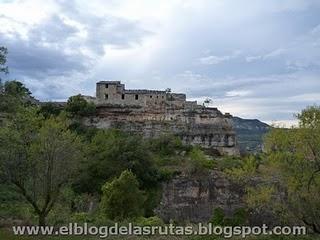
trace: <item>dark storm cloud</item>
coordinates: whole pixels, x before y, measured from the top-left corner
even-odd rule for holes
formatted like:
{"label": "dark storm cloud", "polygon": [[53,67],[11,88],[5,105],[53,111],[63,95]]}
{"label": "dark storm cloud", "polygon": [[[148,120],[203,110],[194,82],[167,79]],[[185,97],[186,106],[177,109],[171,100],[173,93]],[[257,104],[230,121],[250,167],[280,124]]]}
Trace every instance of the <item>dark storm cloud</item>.
{"label": "dark storm cloud", "polygon": [[[36,93],[37,97],[46,99],[50,98],[54,99],[67,98],[70,91],[74,91],[65,81],[73,81],[76,86],[79,81],[84,81],[85,77],[90,78],[89,73],[97,60],[105,54],[104,47],[109,46],[117,48],[130,48],[136,44],[140,44],[142,38],[151,33],[140,27],[138,21],[131,21],[117,17],[109,16],[103,16],[99,17],[83,12],[79,12],[73,2],[70,1],[68,5],[63,6],[58,14],[51,15],[43,21],[28,28],[25,24],[18,22],[13,19],[4,16],[0,16],[1,18],[19,25],[22,28],[28,29],[26,34],[10,31],[0,35],[0,45],[6,46],[9,50],[8,59],[8,64],[10,68],[10,74],[8,78],[15,78],[24,81]],[[60,90],[68,87],[69,92]],[[76,78],[72,78],[73,74],[78,74]],[[78,75],[83,72],[83,76]],[[68,10],[66,6],[70,7]]]}

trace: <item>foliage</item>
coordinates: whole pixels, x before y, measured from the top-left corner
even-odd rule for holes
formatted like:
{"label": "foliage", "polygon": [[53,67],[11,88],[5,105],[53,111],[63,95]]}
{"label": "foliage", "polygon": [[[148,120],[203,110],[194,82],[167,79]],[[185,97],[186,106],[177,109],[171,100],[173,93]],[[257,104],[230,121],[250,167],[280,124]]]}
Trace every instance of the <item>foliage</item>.
{"label": "foliage", "polygon": [[135,217],[142,216],[143,212],[143,206],[145,198],[142,191],[139,188],[139,184],[135,176],[131,171],[126,170],[121,173],[120,178],[117,178],[110,182],[107,182],[102,188],[103,195],[101,201],[101,209],[102,213],[112,220],[122,220]]}
{"label": "foliage", "polygon": [[254,211],[259,211],[261,207],[262,205],[263,207],[261,208],[265,210],[270,208],[265,207],[274,199],[275,188],[272,186],[265,186],[261,185],[263,186],[253,187],[248,187],[246,190],[247,194],[246,195],[246,201],[249,207],[250,207],[256,210]]}
{"label": "foliage", "polygon": [[[6,65],[7,59],[6,55],[7,57],[8,52],[7,48],[0,46],[0,74],[1,72],[6,73],[8,73],[8,67]],[[1,77],[0,79],[1,81]]]}
{"label": "foliage", "polygon": [[164,224],[163,220],[157,216],[153,216],[151,217],[146,218],[144,217],[140,217],[135,220],[135,225],[142,226],[163,226]]}
{"label": "foliage", "polygon": [[243,160],[240,167],[234,167],[230,169],[226,169],[225,172],[231,179],[235,180],[235,181],[244,183],[247,180],[253,177],[256,173],[258,166],[258,161],[256,157],[252,155],[250,155],[243,159]]}
{"label": "foliage", "polygon": [[188,167],[188,172],[192,174],[201,174],[208,171],[209,169],[213,169],[215,162],[212,160],[208,159],[208,158],[200,148],[196,147],[194,147],[190,152],[188,155],[189,159],[187,169]]}
{"label": "foliage", "polygon": [[320,106],[313,106],[307,108],[297,115],[299,122],[299,127],[290,129],[273,129],[267,136],[265,140],[265,147],[267,154],[267,158],[264,165],[261,169],[263,177],[270,183],[270,187],[277,183],[277,186],[271,189],[274,193],[274,197],[269,197],[271,188],[262,190],[258,188],[255,191],[251,189],[248,196],[249,202],[256,208],[258,204],[261,208],[270,206],[277,212],[281,208],[282,217],[287,220],[300,221],[307,225],[315,232],[320,232],[320,131]]}
{"label": "foliage", "polygon": [[59,106],[55,104],[52,102],[49,102],[45,103],[40,106],[39,113],[43,115],[46,118],[55,117],[59,115],[63,109]]}
{"label": "foliage", "polygon": [[135,174],[142,188],[150,188],[157,184],[157,180],[160,178],[152,159],[152,155],[142,137],[135,135],[129,135],[118,130],[111,129],[113,130],[99,130],[88,145],[86,149],[87,160],[83,162],[78,182],[74,185],[78,192],[99,192],[99,190],[106,180],[110,180],[116,176],[120,175],[122,171],[129,169]]}
{"label": "foliage", "polygon": [[226,217],[224,212],[223,209],[219,208],[215,208],[213,212],[213,215],[210,222],[214,225],[217,226],[239,226],[245,224],[247,219],[247,212],[244,208],[240,208],[236,209],[231,217]]}
{"label": "foliage", "polygon": [[0,83],[1,92],[0,90],[0,112],[6,113],[10,113],[11,114],[16,112],[20,109],[26,106],[31,105],[30,100],[32,99],[31,94],[31,93],[28,88],[25,87],[21,82],[15,81],[7,81],[3,84]]}
{"label": "foliage", "polygon": [[68,112],[72,115],[70,116],[77,117],[75,116],[82,117],[89,116],[95,114],[96,109],[94,104],[92,103],[87,102],[81,95],[77,95],[69,98],[67,103],[66,110]]}
{"label": "foliage", "polygon": [[15,117],[4,127],[0,129],[0,155],[1,159],[0,166],[0,174],[6,181],[15,186],[17,190],[33,208],[35,212],[39,217],[39,224],[45,224],[45,219],[54,206],[59,196],[62,187],[69,182],[77,167],[76,163],[81,157],[81,143],[79,138],[68,130],[67,122],[61,118],[51,118],[44,120],[42,116],[37,114],[37,109],[31,108],[25,108],[15,114]]}
{"label": "foliage", "polygon": [[150,217],[154,215],[154,210],[159,204],[161,200],[162,195],[162,191],[161,186],[158,186],[153,188],[145,190],[145,195],[144,212],[146,217]]}
{"label": "foliage", "polygon": [[226,156],[216,159],[217,167],[219,170],[224,171],[230,169],[236,168],[240,168],[242,165],[243,159],[239,157],[229,156]]}
{"label": "foliage", "polygon": [[213,214],[212,218],[210,222],[214,224],[216,226],[220,226],[224,224],[224,220],[225,216],[223,209],[219,208],[215,208],[213,212]]}
{"label": "foliage", "polygon": [[149,141],[149,147],[151,151],[156,153],[162,156],[166,156],[173,155],[178,151],[184,150],[184,148],[180,139],[177,137],[173,135],[163,134],[164,135],[160,135],[158,138],[154,138]]}
{"label": "foliage", "polygon": [[13,186],[3,183],[4,184],[0,184],[0,219],[22,219],[26,222],[30,222],[33,217],[33,213],[31,208],[28,204],[19,193],[16,192]]}
{"label": "foliage", "polygon": [[80,223],[84,224],[85,223],[90,223],[94,221],[93,216],[86,212],[78,212],[73,214],[72,214],[71,218],[71,222]]}

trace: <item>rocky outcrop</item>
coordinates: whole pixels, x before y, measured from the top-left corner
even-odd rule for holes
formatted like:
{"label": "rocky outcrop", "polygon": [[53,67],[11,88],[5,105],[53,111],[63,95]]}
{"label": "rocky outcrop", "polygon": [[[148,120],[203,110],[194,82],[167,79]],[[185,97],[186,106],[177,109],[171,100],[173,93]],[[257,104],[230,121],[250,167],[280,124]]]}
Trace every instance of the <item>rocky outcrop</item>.
{"label": "rocky outcrop", "polygon": [[245,190],[238,185],[231,183],[221,172],[213,171],[206,176],[198,177],[194,177],[183,175],[178,176],[168,182],[163,184],[163,193],[161,203],[156,212],[166,221],[173,220],[180,222],[205,222],[209,221],[215,208],[219,208],[223,209],[226,215],[230,215],[237,209],[244,207],[245,205],[242,199]]}
{"label": "rocky outcrop", "polygon": [[97,109],[97,114],[85,120],[85,125],[94,126],[100,128],[118,128],[124,131],[141,134],[145,137],[156,137],[162,134],[173,134],[180,137],[183,143],[190,145],[198,145],[212,153],[223,155],[239,155],[239,150],[236,139],[236,135],[232,125],[232,118],[230,114],[223,114],[216,108],[208,108],[197,104],[197,101],[187,101],[185,93],[173,93],[169,88],[165,91],[140,89],[126,89],[124,84],[119,81],[99,81],[96,86],[96,97],[87,96],[83,96],[87,101],[95,104]]}
{"label": "rocky outcrop", "polygon": [[97,114],[85,120],[85,124],[101,128],[117,128],[129,132],[140,134],[146,137],[156,137],[162,134],[173,134],[179,136],[184,144],[199,145],[203,148],[222,155],[238,155],[239,151],[236,139],[236,135],[233,129],[231,117],[223,114],[215,108],[209,108],[199,107],[192,109],[181,107],[166,107],[158,109],[145,108],[140,106],[132,106],[109,104],[101,104],[97,106]]}
{"label": "rocky outcrop", "polygon": [[[156,210],[156,213],[167,222],[171,220],[178,222],[209,222],[213,215],[214,209],[218,208],[222,209],[226,217],[232,217],[235,212],[240,209],[248,209],[244,200],[245,192],[245,186],[233,182],[227,178],[223,172],[218,171],[210,171],[207,175],[197,176],[191,176],[182,174],[163,184],[163,189],[162,198],[159,206]],[[278,223],[278,220],[269,212],[261,212],[257,213],[253,212],[248,212],[247,220],[246,224],[255,225],[261,225],[264,223],[268,225],[273,225]],[[253,179],[251,184],[255,185],[260,183],[258,179]]]}

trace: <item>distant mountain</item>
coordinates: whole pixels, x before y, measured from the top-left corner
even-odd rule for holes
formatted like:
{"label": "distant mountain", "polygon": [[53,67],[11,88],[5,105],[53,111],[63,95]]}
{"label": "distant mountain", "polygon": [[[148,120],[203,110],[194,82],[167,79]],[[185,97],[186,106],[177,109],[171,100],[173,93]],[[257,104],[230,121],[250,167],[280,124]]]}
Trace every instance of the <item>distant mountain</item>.
{"label": "distant mountain", "polygon": [[233,117],[233,122],[234,128],[237,134],[237,139],[240,147],[240,151],[243,152],[259,152],[262,150],[263,140],[263,136],[272,128],[269,125],[257,119],[244,119],[237,117]]}

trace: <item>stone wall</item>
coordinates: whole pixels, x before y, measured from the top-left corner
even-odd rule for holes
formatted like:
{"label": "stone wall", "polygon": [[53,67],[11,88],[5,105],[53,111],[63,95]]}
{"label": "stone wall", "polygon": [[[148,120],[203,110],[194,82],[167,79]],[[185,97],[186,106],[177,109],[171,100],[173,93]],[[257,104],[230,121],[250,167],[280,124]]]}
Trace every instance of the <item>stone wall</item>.
{"label": "stone wall", "polygon": [[182,105],[186,100],[185,94],[167,93],[166,91],[148,90],[129,90],[125,89],[125,85],[118,81],[102,81],[97,83],[96,88],[96,98],[95,102],[99,104],[116,104],[130,106],[137,106],[153,108],[163,108],[165,103],[168,101],[177,105]]}

